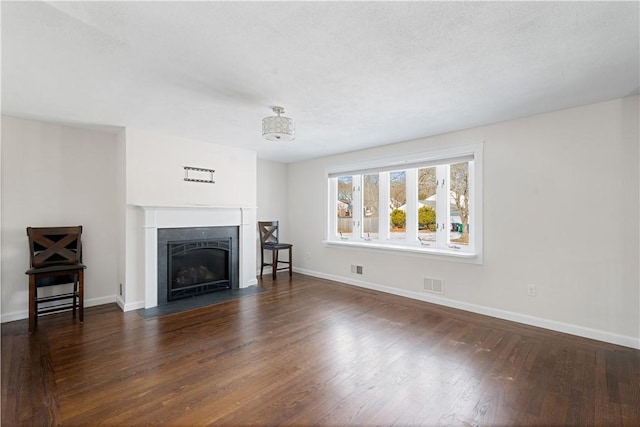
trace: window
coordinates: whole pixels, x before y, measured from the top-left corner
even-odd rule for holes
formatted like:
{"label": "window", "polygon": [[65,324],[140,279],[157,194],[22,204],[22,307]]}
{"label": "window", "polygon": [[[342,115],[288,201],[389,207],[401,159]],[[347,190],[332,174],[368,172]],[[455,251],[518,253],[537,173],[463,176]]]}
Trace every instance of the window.
{"label": "window", "polygon": [[406,189],[406,180],[407,170],[401,170],[399,171],[393,171],[388,174],[389,186],[389,191],[388,204],[391,211],[389,218],[388,239],[401,240],[406,239],[406,208],[407,204]]}
{"label": "window", "polygon": [[364,174],[362,180],[362,234],[362,238],[367,241],[379,238],[379,174]]}
{"label": "window", "polygon": [[437,214],[438,208],[436,193],[437,188],[436,167],[428,167],[418,169],[417,195],[418,205],[418,238],[420,242],[436,243],[436,230],[438,226],[438,218]]}
{"label": "window", "polygon": [[402,250],[429,254],[479,259],[481,247],[481,190],[482,144],[473,144],[361,164],[343,166],[327,171],[329,203],[326,241],[330,244],[339,244],[391,250]]}
{"label": "window", "polygon": [[337,232],[341,238],[347,238],[352,235],[353,227],[352,215],[353,211],[353,195],[355,187],[354,186],[353,177],[349,176],[337,177],[337,193],[336,206],[333,212],[336,212],[337,220]]}

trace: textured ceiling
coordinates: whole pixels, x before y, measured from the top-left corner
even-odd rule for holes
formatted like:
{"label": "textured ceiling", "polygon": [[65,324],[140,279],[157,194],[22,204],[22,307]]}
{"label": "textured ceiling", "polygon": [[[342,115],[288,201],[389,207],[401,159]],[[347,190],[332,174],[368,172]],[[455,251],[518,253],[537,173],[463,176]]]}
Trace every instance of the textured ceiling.
{"label": "textured ceiling", "polygon": [[[639,85],[639,2],[109,2],[2,2],[2,113],[8,115],[105,129],[127,126],[254,150],[263,158],[287,162],[392,143],[637,94]],[[295,142],[270,142],[261,138],[261,118],[270,114],[272,105],[282,105],[296,122],[297,136]]]}

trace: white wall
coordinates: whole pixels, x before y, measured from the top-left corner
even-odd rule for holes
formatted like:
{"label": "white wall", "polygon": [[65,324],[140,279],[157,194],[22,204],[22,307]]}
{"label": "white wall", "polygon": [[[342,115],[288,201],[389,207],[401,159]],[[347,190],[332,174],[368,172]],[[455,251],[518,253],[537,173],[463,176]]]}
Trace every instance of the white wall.
{"label": "white wall", "polygon": [[[288,242],[290,232],[289,213],[288,180],[288,165],[283,163],[266,160],[262,159],[258,159],[257,166],[257,221],[267,221],[278,220],[280,229],[279,232],[280,241],[284,242]],[[260,256],[258,252],[256,267],[259,273],[260,267]],[[256,251],[260,250],[259,239],[256,244]]]}
{"label": "white wall", "polygon": [[120,306],[124,306],[125,293],[126,289],[124,284],[127,283],[126,276],[127,231],[126,181],[126,130],[122,130],[117,136],[116,145],[116,198],[117,220],[117,269],[116,273],[117,281],[116,297]]}
{"label": "white wall", "polygon": [[258,205],[257,217],[259,221],[279,220],[283,237],[286,236],[287,225],[289,221],[288,206],[289,199],[288,192],[288,165],[283,163],[266,160],[262,159],[258,159],[257,166],[257,207]]}
{"label": "white wall", "polygon": [[[126,204],[213,205],[256,206],[256,152],[212,143],[192,140],[134,129],[126,128]],[[184,166],[215,169],[215,184],[197,183],[184,181]]]}
{"label": "white wall", "polygon": [[29,266],[26,226],[83,225],[83,261],[88,266],[85,277],[85,305],[91,306],[115,301],[116,285],[116,257],[117,243],[113,236],[117,228],[116,187],[116,135],[2,116],[2,177],[1,182],[2,212],[1,305],[3,322],[28,317],[28,284],[25,272]]}
{"label": "white wall", "polygon": [[[255,211],[256,205],[256,152],[205,142],[197,141],[135,129],[128,128],[119,137],[119,149],[125,153],[119,160],[125,162],[125,182],[119,184],[124,195],[126,207],[125,230],[121,250],[125,252],[124,268],[118,271],[118,281],[124,285],[124,295],[117,301],[126,310],[144,307],[144,283],[143,212],[138,205],[171,206],[228,206],[249,208],[251,217],[244,220],[251,225],[241,227],[241,240],[244,233],[252,243],[256,241]],[[215,170],[215,184],[191,182],[184,181],[184,165]],[[255,283],[255,249],[243,255],[250,266],[249,271],[239,274]],[[246,282],[239,285],[246,286]]]}
{"label": "white wall", "polygon": [[[639,167],[638,96],[554,113],[546,114],[358,152],[289,164],[289,205],[290,237],[297,250],[296,267],[300,272],[571,333],[640,348],[639,235]],[[396,253],[329,246],[322,244],[326,190],[325,167],[484,140],[484,265],[474,265]],[[444,278],[446,295],[442,298],[421,292],[424,277]],[[358,277],[350,273],[350,264],[364,265],[364,274]],[[537,297],[527,297],[527,284],[537,284]]]}

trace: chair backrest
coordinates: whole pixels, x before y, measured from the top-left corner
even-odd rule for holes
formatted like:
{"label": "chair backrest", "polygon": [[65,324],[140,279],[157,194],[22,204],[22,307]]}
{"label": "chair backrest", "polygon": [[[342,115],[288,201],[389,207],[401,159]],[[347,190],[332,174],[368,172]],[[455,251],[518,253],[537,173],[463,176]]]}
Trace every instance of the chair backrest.
{"label": "chair backrest", "polygon": [[279,243],[278,231],[279,225],[279,221],[262,221],[258,222],[258,228],[259,228],[261,247],[266,243]]}
{"label": "chair backrest", "polygon": [[30,263],[32,268],[36,268],[57,265],[68,265],[80,263],[82,259],[81,248],[81,242],[82,226],[70,226],[68,227],[27,227],[27,233],[29,241],[30,257]]}

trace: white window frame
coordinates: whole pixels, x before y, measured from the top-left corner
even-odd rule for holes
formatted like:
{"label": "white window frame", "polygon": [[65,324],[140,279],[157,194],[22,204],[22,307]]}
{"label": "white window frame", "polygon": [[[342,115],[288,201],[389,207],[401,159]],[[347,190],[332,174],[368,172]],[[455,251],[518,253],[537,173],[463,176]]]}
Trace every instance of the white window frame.
{"label": "white window frame", "polygon": [[[356,163],[332,166],[325,169],[326,195],[325,199],[326,207],[324,234],[324,243],[329,245],[406,253],[429,257],[482,264],[482,198],[483,142],[477,143],[449,147]],[[473,160],[469,165],[469,201],[472,209],[469,215],[469,245],[452,245],[448,243],[449,232],[437,234],[437,242],[431,246],[424,245],[418,240],[417,217],[417,169],[425,167],[437,166],[440,175],[446,170],[446,190],[438,193],[438,205],[446,207],[447,228],[449,224],[449,167],[438,167],[455,163],[464,160]],[[354,189],[361,185],[359,176],[367,173],[379,173],[379,198],[379,239],[367,240],[361,236],[360,224],[362,220],[361,194],[354,194],[352,208],[354,225],[352,233],[348,238],[341,238],[332,231],[337,229],[336,203],[337,199],[337,176],[354,175]],[[388,219],[390,212],[388,205],[388,179],[389,171],[407,170],[406,239],[388,239]]]}

